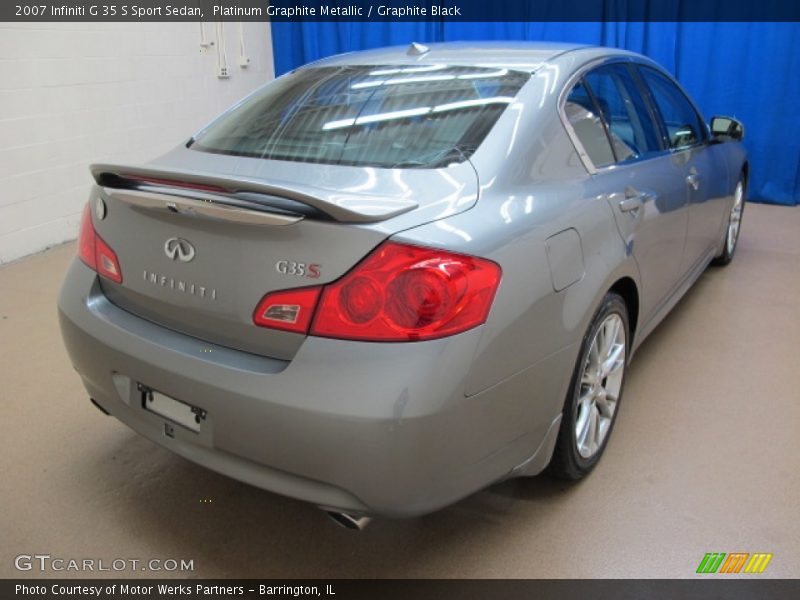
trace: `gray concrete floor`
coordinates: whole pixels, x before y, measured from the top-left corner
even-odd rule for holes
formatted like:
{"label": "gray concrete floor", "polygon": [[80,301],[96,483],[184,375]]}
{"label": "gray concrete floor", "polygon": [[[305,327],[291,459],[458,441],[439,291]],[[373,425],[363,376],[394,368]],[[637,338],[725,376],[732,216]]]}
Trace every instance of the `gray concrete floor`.
{"label": "gray concrete floor", "polygon": [[[18,576],[12,557],[22,553],[43,553],[66,558],[193,558],[196,577],[691,577],[705,552],[770,552],[775,555],[764,576],[794,577],[800,573],[800,363],[800,208],[748,205],[737,257],[727,269],[710,268],[644,345],[633,361],[618,422],[605,456],[590,478],[574,485],[543,477],[501,483],[436,514],[407,521],[378,520],[362,534],[340,530],[311,506],[267,493],[197,467],[145,440],[92,407],[61,346],[55,310],[56,293],[75,244],[69,244],[0,268],[0,541],[0,577]],[[126,576],[158,576],[154,573],[124,572]]]}

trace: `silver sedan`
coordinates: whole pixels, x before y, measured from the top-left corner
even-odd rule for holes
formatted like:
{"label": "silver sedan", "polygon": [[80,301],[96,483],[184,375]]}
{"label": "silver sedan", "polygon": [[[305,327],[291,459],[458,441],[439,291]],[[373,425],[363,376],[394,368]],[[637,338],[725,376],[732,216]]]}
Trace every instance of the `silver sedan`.
{"label": "silver sedan", "polygon": [[376,50],[336,56],[296,70],[252,93],[176,149],[146,165],[95,164],[90,168],[96,184],[84,213],[76,258],[67,274],[58,304],[65,347],[94,404],[144,436],[190,460],[255,486],[314,503],[346,526],[361,527],[368,515],[409,516],[434,511],[499,480],[550,472],[572,480],[588,475],[603,454],[619,411],[627,367],[634,352],[710,263],[728,264],[736,250],[748,177],[742,124],[726,116],[706,121],[669,73],[645,57],[615,49],[552,44],[452,44]]}

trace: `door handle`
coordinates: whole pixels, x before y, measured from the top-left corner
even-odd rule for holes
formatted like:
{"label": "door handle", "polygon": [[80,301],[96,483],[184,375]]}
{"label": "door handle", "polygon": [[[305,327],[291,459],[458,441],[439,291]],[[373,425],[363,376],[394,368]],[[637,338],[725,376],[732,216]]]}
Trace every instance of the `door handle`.
{"label": "door handle", "polygon": [[689,172],[689,174],[686,178],[686,183],[695,191],[699,190],[700,184],[700,178],[698,173],[696,169],[692,167]]}
{"label": "door handle", "polygon": [[641,208],[643,204],[643,198],[639,196],[632,198],[627,198],[619,202],[619,207],[622,213],[630,212],[634,212]]}
{"label": "door handle", "polygon": [[643,205],[645,201],[651,198],[652,194],[637,191],[633,188],[629,187],[625,190],[624,199],[620,201],[618,205],[621,212],[626,213],[631,212],[635,214]]}

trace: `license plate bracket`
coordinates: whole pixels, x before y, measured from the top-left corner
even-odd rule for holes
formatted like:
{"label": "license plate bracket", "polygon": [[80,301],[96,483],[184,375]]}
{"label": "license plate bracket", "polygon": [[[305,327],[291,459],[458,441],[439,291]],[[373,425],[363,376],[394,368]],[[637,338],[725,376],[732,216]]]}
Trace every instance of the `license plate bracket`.
{"label": "license plate bracket", "polygon": [[203,409],[199,408],[143,385],[139,383],[139,389],[142,395],[142,407],[147,411],[157,415],[194,433],[200,433],[201,427],[207,416],[207,412]]}

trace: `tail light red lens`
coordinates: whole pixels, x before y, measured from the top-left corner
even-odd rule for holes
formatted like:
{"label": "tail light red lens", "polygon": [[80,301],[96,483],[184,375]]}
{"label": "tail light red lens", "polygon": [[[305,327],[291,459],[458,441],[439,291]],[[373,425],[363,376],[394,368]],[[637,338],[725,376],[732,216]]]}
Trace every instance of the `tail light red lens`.
{"label": "tail light red lens", "polygon": [[96,269],[99,274],[108,278],[117,283],[122,283],[122,275],[117,256],[113,250],[105,243],[103,239],[96,235],[95,249],[96,263]]}
{"label": "tail light red lens", "polygon": [[89,204],[86,204],[83,211],[80,225],[78,241],[78,256],[87,266],[96,271],[95,245],[96,235],[92,222],[91,211]]}
{"label": "tail light red lens", "polygon": [[118,283],[122,283],[122,274],[117,255],[105,241],[97,235],[93,225],[90,207],[88,203],[84,208],[81,221],[78,243],[78,256],[85,264],[101,275]]}
{"label": "tail light red lens", "polygon": [[346,276],[324,288],[310,333],[314,335],[347,339],[379,341],[408,341],[434,339],[462,332],[484,323],[501,277],[500,266],[490,261],[474,257],[390,242],[382,245]]}
{"label": "tail light red lens", "polygon": [[307,333],[320,293],[321,287],[310,287],[272,293],[265,296],[256,308],[253,319],[256,325],[300,333]]}
{"label": "tail light red lens", "polygon": [[259,305],[254,320],[259,325],[283,329],[289,328],[261,318],[272,303],[299,305],[302,315],[305,305],[296,296],[303,293],[309,309],[304,314],[314,316],[310,328],[299,318],[291,330],[323,337],[370,341],[410,341],[436,339],[462,332],[484,323],[501,278],[500,266],[486,259],[390,242],[380,246],[349,273],[337,281],[321,288],[307,288],[269,294]]}

